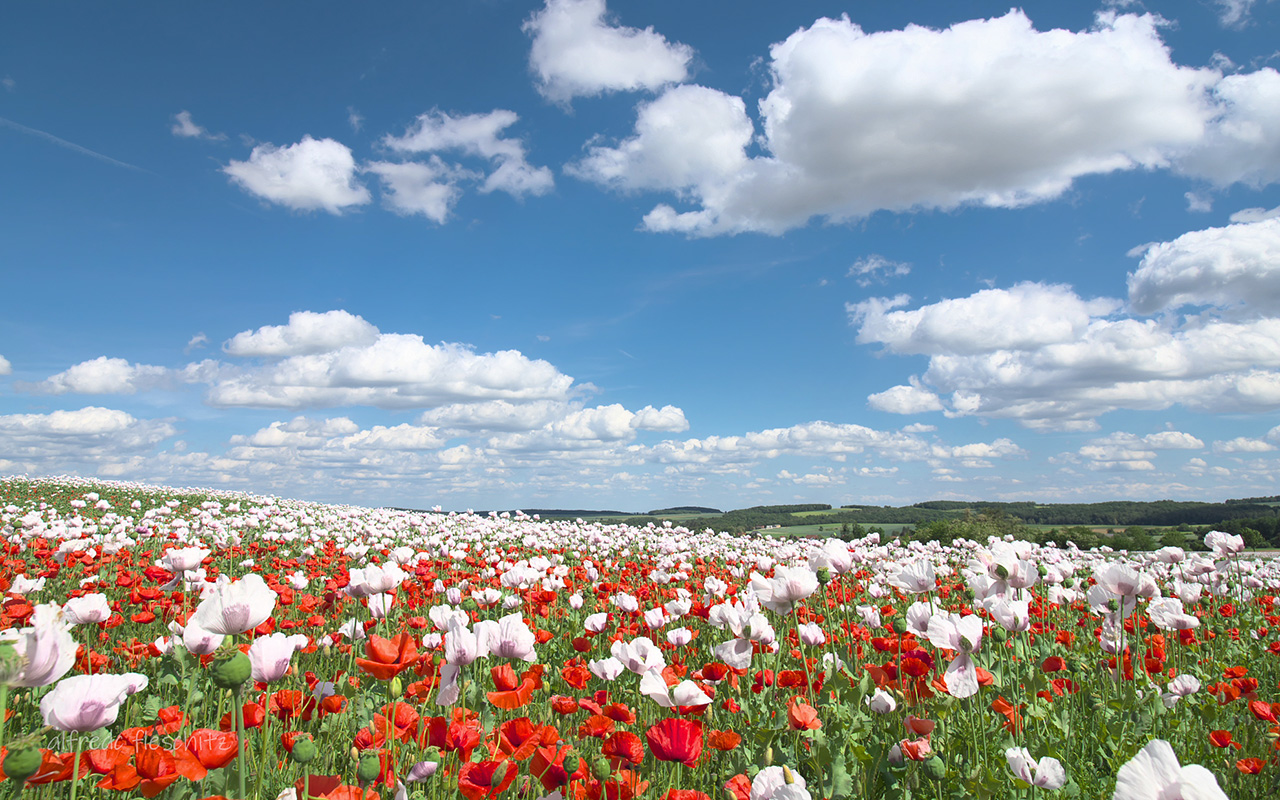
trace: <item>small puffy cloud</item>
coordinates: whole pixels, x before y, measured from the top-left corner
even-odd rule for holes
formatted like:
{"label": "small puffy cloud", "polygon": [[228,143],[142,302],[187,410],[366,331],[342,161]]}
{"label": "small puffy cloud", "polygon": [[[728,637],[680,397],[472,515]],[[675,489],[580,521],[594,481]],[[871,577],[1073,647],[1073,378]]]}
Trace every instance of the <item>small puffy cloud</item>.
{"label": "small puffy cloud", "polygon": [[635,414],[632,424],[636,430],[658,431],[665,432],[683,432],[690,427],[682,409],[669,405],[664,405],[661,409],[657,409],[650,405],[643,408]]}
{"label": "small puffy cloud", "polygon": [[1137,270],[1128,277],[1129,299],[1135,311],[1146,314],[1187,306],[1246,306],[1254,310],[1280,314],[1280,217],[1253,222],[1245,222],[1183,234],[1172,241],[1152,245],[1147,249]]}
{"label": "small puffy cloud", "polygon": [[523,28],[533,38],[530,55],[530,68],[534,72],[539,93],[555,102],[566,103],[578,96],[594,96],[613,91],[654,90],[666,84],[684,82],[694,52],[687,45],[670,43],[650,27],[643,30],[613,25],[606,18],[605,0],[548,0],[544,9],[532,15]]}
{"label": "small puffy cloud", "polygon": [[430,163],[410,162],[399,163],[389,162],[374,162],[366,165],[365,169],[379,176],[384,184],[383,199],[387,208],[402,216],[419,214],[439,224],[445,223],[463,191],[457,184],[458,171],[449,167],[436,157]]}
{"label": "small puffy cloud", "polygon": [[224,343],[223,350],[231,356],[246,357],[275,358],[330,352],[347,346],[365,346],[373,344],[378,338],[380,331],[361,317],[342,310],[333,310],[321,313],[305,311],[292,313],[286,326],[264,326],[254,331],[243,331]]}
{"label": "small puffy cloud", "polygon": [[1229,440],[1213,442],[1213,452],[1220,454],[1257,453],[1274,451],[1276,447],[1271,443],[1265,440],[1246,437],[1239,437]]}
{"label": "small puffy cloud", "polygon": [[199,332],[190,339],[184,348],[184,353],[190,353],[197,349],[201,349],[207,345],[209,340],[205,333]]}
{"label": "small puffy cloud", "polygon": [[254,147],[247,161],[233,161],[222,169],[240,187],[265,200],[299,211],[324,210],[335,215],[370,202],[370,192],[356,177],[357,167],[350,149],[338,141],[327,138],[318,140],[306,135],[296,144],[280,147],[268,143]]}
{"label": "small puffy cloud", "polygon": [[0,355],[0,375],[8,375],[12,373],[12,365],[6,358]]}
{"label": "small puffy cloud", "polygon": [[[391,151],[407,155],[457,152],[489,161],[492,168],[480,185],[480,192],[503,191],[518,199],[526,195],[542,195],[552,190],[555,180],[547,167],[534,167],[527,162],[524,145],[519,139],[505,138],[501,134],[520,119],[514,111],[499,109],[487,113],[456,116],[437,110],[420,115],[414,124],[401,136],[386,135],[381,143]],[[439,171],[443,164],[435,163],[432,168]],[[461,174],[467,174],[459,167],[453,167]]]}
{"label": "small puffy cloud", "polygon": [[847,306],[852,320],[859,327],[858,342],[883,344],[890,352],[918,354],[978,354],[1010,349],[1026,349],[1075,340],[1087,329],[1094,317],[1111,313],[1120,307],[1117,301],[1106,299],[1082,300],[1067,286],[1025,282],[1008,289],[982,290],[966,298],[948,299],[910,311],[890,310],[907,302],[905,295],[889,300],[878,298]]}
{"label": "small puffy cloud", "polygon": [[899,414],[916,414],[943,410],[944,406],[936,394],[920,385],[918,380],[909,385],[898,385],[881,392],[868,396],[868,404],[873,410]]}
{"label": "small puffy cloud", "polygon": [[126,359],[101,357],[77,364],[36,384],[22,386],[27,390],[50,394],[131,394],[159,386],[169,376],[169,370],[162,367],[139,364],[130,364]]}
{"label": "small puffy cloud", "polygon": [[222,133],[211,133],[205,128],[195,124],[189,111],[183,110],[174,116],[174,122],[171,128],[173,135],[183,138],[193,138],[217,141],[226,140],[226,135]]}
{"label": "small puffy cloud", "polygon": [[1164,431],[1147,435],[1142,438],[1143,443],[1150,448],[1158,450],[1185,449],[1200,449],[1204,447],[1204,442],[1198,438],[1188,433],[1176,431]]}
{"label": "small puffy cloud", "polygon": [[909,263],[891,261],[878,254],[873,254],[855,261],[848,271],[847,276],[857,278],[857,283],[864,287],[869,286],[874,282],[884,282],[887,278],[904,276],[910,273],[911,268]]}

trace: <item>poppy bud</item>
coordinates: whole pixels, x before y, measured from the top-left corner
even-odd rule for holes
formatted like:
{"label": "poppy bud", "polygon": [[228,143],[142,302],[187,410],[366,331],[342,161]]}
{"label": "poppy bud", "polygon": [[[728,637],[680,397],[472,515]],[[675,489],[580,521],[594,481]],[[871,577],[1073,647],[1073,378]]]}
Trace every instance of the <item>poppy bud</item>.
{"label": "poppy bud", "polygon": [[592,774],[597,780],[604,781],[612,774],[612,768],[607,758],[600,756],[593,760],[591,764],[591,770]]}
{"label": "poppy bud", "polygon": [[1008,636],[1008,632],[1002,627],[993,627],[990,636],[997,642],[1003,642],[1007,640]]}
{"label": "poppy bud", "polygon": [[21,784],[38,772],[42,762],[42,755],[38,748],[30,746],[21,746],[8,752],[3,761],[3,769],[9,779]]}
{"label": "poppy bud", "polygon": [[318,753],[317,747],[313,739],[310,735],[304,735],[299,737],[294,741],[292,749],[289,754],[290,759],[296,763],[305,765],[311,762],[315,758]]}
{"label": "poppy bud", "polygon": [[215,685],[224,689],[234,689],[240,687],[251,677],[252,666],[248,656],[236,649],[221,652],[215,655],[213,663],[210,669],[210,674]]}
{"label": "poppy bud", "polygon": [[945,762],[936,754],[924,762],[923,768],[926,775],[929,779],[936,781],[940,781],[945,779],[947,775],[947,768]]}
{"label": "poppy bud", "polygon": [[1106,604],[1106,607],[1111,611],[1116,611],[1120,608],[1119,601],[1115,599],[1109,599]]}
{"label": "poppy bud", "polygon": [[1075,581],[1073,577],[1068,576],[1063,579],[1062,584],[1065,588],[1071,588],[1075,585]]}
{"label": "poppy bud", "polygon": [[377,752],[368,749],[360,754],[356,775],[359,784],[363,787],[371,783],[376,780],[381,770],[381,765]]}
{"label": "poppy bud", "polygon": [[389,691],[391,696],[397,699],[403,696],[404,689],[402,680],[399,675],[397,675],[392,677],[389,683]]}
{"label": "poppy bud", "polygon": [[767,746],[762,754],[761,761],[764,766],[770,766],[773,764],[774,754],[772,746]]}
{"label": "poppy bud", "polygon": [[784,783],[787,785],[791,785],[795,783],[795,775],[791,771],[788,766],[784,765],[782,767],[784,778]]}
{"label": "poppy bud", "polygon": [[816,571],[816,577],[820,585],[825,586],[832,579],[830,567],[826,566],[821,566]]}
{"label": "poppy bud", "polygon": [[1042,578],[1046,576],[1048,572],[1047,568],[1042,564],[1038,564],[1036,568],[1038,575]]}
{"label": "poppy bud", "polygon": [[899,618],[892,621],[892,627],[895,632],[900,635],[904,633],[907,629],[906,623],[903,619]]}

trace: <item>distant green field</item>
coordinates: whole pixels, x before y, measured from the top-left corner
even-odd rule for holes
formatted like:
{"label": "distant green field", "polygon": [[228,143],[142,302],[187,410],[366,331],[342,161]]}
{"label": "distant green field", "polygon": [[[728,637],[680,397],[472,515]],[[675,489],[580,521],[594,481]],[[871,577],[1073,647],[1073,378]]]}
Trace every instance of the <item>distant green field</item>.
{"label": "distant green field", "polygon": [[[810,524],[768,529],[762,529],[757,532],[772,536],[788,537],[811,536],[827,537],[840,534],[840,524]],[[862,528],[878,527],[895,532],[901,528],[913,528],[910,524],[894,523],[860,522]]]}

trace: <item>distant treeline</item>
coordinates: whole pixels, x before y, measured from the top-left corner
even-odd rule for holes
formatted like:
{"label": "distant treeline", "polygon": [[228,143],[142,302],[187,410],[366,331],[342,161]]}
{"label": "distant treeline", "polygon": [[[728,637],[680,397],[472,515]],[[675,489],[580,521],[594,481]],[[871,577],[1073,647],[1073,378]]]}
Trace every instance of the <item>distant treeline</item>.
{"label": "distant treeline", "polygon": [[721,510],[715,508],[694,506],[680,506],[654,510],[647,512],[647,516],[675,515],[694,514],[723,514]]}

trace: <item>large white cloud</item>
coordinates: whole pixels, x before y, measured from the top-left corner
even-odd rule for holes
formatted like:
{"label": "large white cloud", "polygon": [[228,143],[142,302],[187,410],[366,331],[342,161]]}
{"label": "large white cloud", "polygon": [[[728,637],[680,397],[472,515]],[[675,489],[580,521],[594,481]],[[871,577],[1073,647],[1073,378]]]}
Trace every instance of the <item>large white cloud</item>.
{"label": "large white cloud", "polygon": [[1269,67],[1250,73],[1227,75],[1213,87],[1216,113],[1202,141],[1180,156],[1178,167],[1184,173],[1206,179],[1220,187],[1237,182],[1258,187],[1280,180],[1280,73]]}
{"label": "large white cloud", "polygon": [[1129,298],[1134,310],[1143,314],[1176,309],[1183,306],[1247,306],[1254,311],[1280,313],[1280,217],[1186,233],[1170,242],[1155,244],[1147,249],[1137,270],[1128,278]]}
{"label": "large white cloud", "polygon": [[273,358],[329,352],[347,346],[367,346],[377,341],[380,331],[361,317],[342,310],[333,310],[321,313],[306,311],[292,313],[286,326],[262,326],[255,331],[240,332],[223,344],[223,350],[232,356]]}
{"label": "large white cloud", "polygon": [[[738,135],[751,121],[732,113],[711,114],[694,104],[667,104],[666,128],[720,126],[715,162],[735,166],[730,170],[660,172],[649,165],[679,156],[680,138],[653,135],[652,104],[641,107],[635,136],[612,150],[596,146],[578,174],[616,185],[673,190],[697,207],[682,213],[663,203],[645,218],[649,229],[708,234],[756,231],[779,233],[817,216],[837,221],[861,217],[881,209],[953,208],[966,203],[1011,208],[1058,197],[1080,176],[1137,168],[1162,168],[1201,143],[1216,114],[1218,127],[1246,112],[1238,95],[1256,96],[1256,80],[1242,93],[1223,87],[1218,103],[1237,102],[1224,111],[1209,96],[1221,73],[1173,64],[1154,16],[1102,14],[1093,29],[1037,31],[1022,11],[1014,10],[1000,18],[962,22],[942,31],[912,25],[902,30],[867,33],[847,18],[819,20],[771,48],[772,91],[759,104],[765,155],[747,158],[748,140]],[[723,108],[738,99],[724,95],[714,104]],[[702,89],[709,103],[714,90]]]}
{"label": "large white cloud", "polygon": [[119,410],[90,406],[76,410],[60,410],[42,414],[16,414],[0,416],[0,470],[7,473],[54,474],[76,470],[101,471],[135,454],[148,453],[159,444],[178,432],[168,420],[143,420]]}
{"label": "large white cloud", "polygon": [[538,89],[544,96],[556,102],[566,102],[577,96],[594,96],[606,92],[659,88],[664,84],[683,82],[694,51],[686,45],[670,43],[650,27],[642,30],[608,24],[604,0],[547,0],[545,8],[531,16],[523,28],[533,37],[530,55],[530,66],[535,75]]}
{"label": "large white cloud", "polygon": [[281,147],[266,143],[254,147],[247,161],[232,161],[222,170],[237,184],[247,191],[270,202],[301,211],[324,210],[335,215],[371,201],[370,191],[357,180],[357,165],[349,147],[333,139],[316,139],[305,135],[299,143]]}

